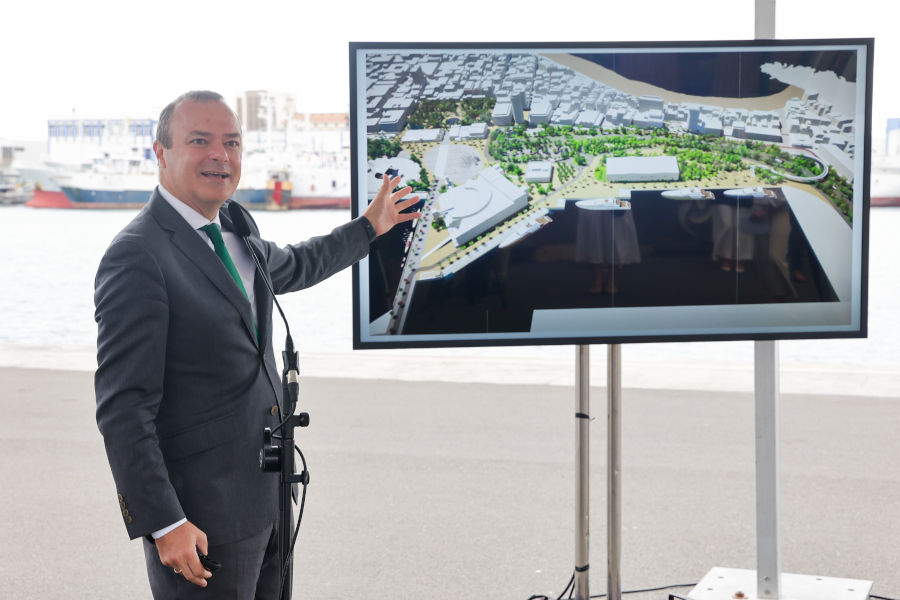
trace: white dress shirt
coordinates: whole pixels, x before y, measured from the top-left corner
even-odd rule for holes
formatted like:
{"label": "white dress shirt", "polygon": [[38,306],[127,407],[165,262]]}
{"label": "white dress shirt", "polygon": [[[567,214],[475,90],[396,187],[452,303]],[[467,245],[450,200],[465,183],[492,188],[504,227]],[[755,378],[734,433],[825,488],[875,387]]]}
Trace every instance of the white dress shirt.
{"label": "white dress shirt", "polygon": [[[256,271],[255,264],[242,238],[230,231],[222,230],[223,239],[229,254],[237,269],[251,305],[254,323],[256,323],[257,313],[254,286]],[[206,217],[176,198],[160,184],[158,190],[161,196],[177,211],[208,245],[214,251],[214,246],[207,234],[199,228],[215,222],[221,229],[221,223],[218,213],[213,221],[209,221]]]}
{"label": "white dress shirt", "polygon": [[[223,239],[229,254],[237,269],[251,305],[254,323],[257,323],[257,313],[254,286],[256,271],[255,264],[242,239],[233,232],[222,230]],[[214,223],[221,227],[220,219],[218,213],[213,221],[209,221],[206,217],[176,198],[160,184],[158,190],[161,196],[177,211],[208,245],[214,253],[214,245],[206,233],[198,228]],[[152,533],[153,539],[158,539],[186,522],[186,518]]]}

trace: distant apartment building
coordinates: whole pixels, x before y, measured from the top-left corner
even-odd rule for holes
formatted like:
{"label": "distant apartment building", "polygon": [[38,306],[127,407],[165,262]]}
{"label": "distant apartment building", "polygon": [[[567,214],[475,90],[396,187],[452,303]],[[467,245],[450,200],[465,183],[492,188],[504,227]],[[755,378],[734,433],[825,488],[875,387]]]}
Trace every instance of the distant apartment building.
{"label": "distant apartment building", "polygon": [[265,131],[270,128],[274,131],[282,131],[288,129],[290,122],[296,113],[296,101],[293,94],[260,90],[246,91],[236,97],[235,110],[245,131]]}
{"label": "distant apartment building", "polygon": [[135,157],[144,160],[155,160],[152,146],[156,136],[157,118],[112,118],[80,117],[48,120],[48,132],[47,153],[52,154],[78,147],[105,147],[130,148]]}

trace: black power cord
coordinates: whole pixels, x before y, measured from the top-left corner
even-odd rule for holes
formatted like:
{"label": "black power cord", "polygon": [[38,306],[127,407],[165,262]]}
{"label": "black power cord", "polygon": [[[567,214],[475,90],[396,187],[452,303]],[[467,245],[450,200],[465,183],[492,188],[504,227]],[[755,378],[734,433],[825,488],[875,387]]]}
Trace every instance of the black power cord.
{"label": "black power cord", "polygon": [[[677,587],[693,587],[697,585],[695,582],[690,584],[674,584],[653,588],[622,591],[622,594],[626,594],[643,593],[664,590]],[[563,591],[555,600],[563,600],[563,598],[568,592],[570,600],[574,591],[574,580],[575,574],[573,573],[572,577]],[[526,600],[553,600],[552,598],[545,595],[532,595]],[[605,598],[607,594],[590,595],[590,598]],[[894,599],[885,599],[892,600]]]}
{"label": "black power cord", "polygon": [[301,459],[303,467],[303,473],[307,473],[302,484],[303,488],[297,522],[292,540],[291,545],[285,559],[283,566],[279,588],[278,598],[282,598],[286,577],[291,561],[304,511],[305,501],[309,479],[305,458],[301,450],[295,443],[294,447]]}

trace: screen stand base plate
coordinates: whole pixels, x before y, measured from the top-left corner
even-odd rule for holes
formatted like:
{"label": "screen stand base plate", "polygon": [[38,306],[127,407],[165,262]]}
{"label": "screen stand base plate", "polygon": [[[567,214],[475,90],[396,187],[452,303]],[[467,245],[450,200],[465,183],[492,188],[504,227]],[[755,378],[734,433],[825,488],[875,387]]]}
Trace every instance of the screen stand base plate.
{"label": "screen stand base plate", "polygon": [[[780,600],[866,600],[869,596],[873,581],[783,573],[781,577],[781,591]],[[742,597],[746,600],[762,600],[757,594],[757,575],[755,570],[714,567],[707,574],[687,595],[693,600],[731,600]],[[736,592],[742,592],[744,596],[736,596]]]}

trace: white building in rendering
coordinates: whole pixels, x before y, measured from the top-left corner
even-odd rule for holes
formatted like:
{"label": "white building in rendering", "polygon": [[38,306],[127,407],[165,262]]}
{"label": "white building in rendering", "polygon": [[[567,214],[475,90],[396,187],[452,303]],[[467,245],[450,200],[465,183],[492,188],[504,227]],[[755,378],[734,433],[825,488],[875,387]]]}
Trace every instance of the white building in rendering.
{"label": "white building in rendering", "polygon": [[451,141],[462,141],[474,139],[485,139],[489,132],[487,124],[483,123],[476,123],[468,126],[452,125],[449,130],[449,137]]}
{"label": "white building in rendering", "polygon": [[613,157],[607,158],[606,177],[608,181],[613,182],[660,181],[673,181],[679,179],[680,173],[676,157],[672,156],[662,156],[658,157]]}
{"label": "white building in rendering", "polygon": [[544,98],[540,98],[535,100],[532,104],[529,116],[529,121],[533,124],[548,123],[553,113],[554,108],[549,100]]}
{"label": "white building in rendering", "polygon": [[405,143],[419,143],[440,142],[444,136],[444,129],[409,129],[403,136],[401,141]]}
{"label": "white building in rendering", "polygon": [[507,102],[498,102],[494,107],[491,119],[494,125],[502,126],[509,125],[513,119],[513,109],[511,103]]}
{"label": "white building in rendering", "polygon": [[527,164],[526,172],[524,178],[527,183],[549,183],[552,179],[553,163],[549,161],[534,161]]}
{"label": "white building in rendering", "polygon": [[850,183],[854,181],[855,162],[853,158],[843,151],[838,147],[831,144],[821,144],[815,151],[820,158],[834,169]]}
{"label": "white building in rendering", "polygon": [[518,187],[505,177],[499,165],[495,165],[481,171],[478,175],[459,186],[452,188],[440,196],[438,203],[451,238],[457,247],[461,247],[528,207],[528,198],[527,189]]}
{"label": "white building in rendering", "polygon": [[[827,152],[840,151],[844,156],[835,158],[839,164],[855,158],[853,111],[835,104],[835,99],[811,89],[786,101],[783,107],[768,106],[773,110],[730,108],[697,102],[671,102],[664,96],[630,94],[587,76],[542,55],[525,52],[516,53],[442,52],[436,51],[423,53],[409,52],[373,54],[367,56],[365,68],[365,94],[366,128],[369,133],[403,131],[408,119],[423,100],[456,100],[497,98],[491,119],[499,127],[523,122],[526,110],[530,123],[610,128],[633,125],[641,128],[664,127],[674,132],[714,135],[766,143],[779,143],[813,150],[829,144]],[[467,134],[458,139],[471,139]]]}

